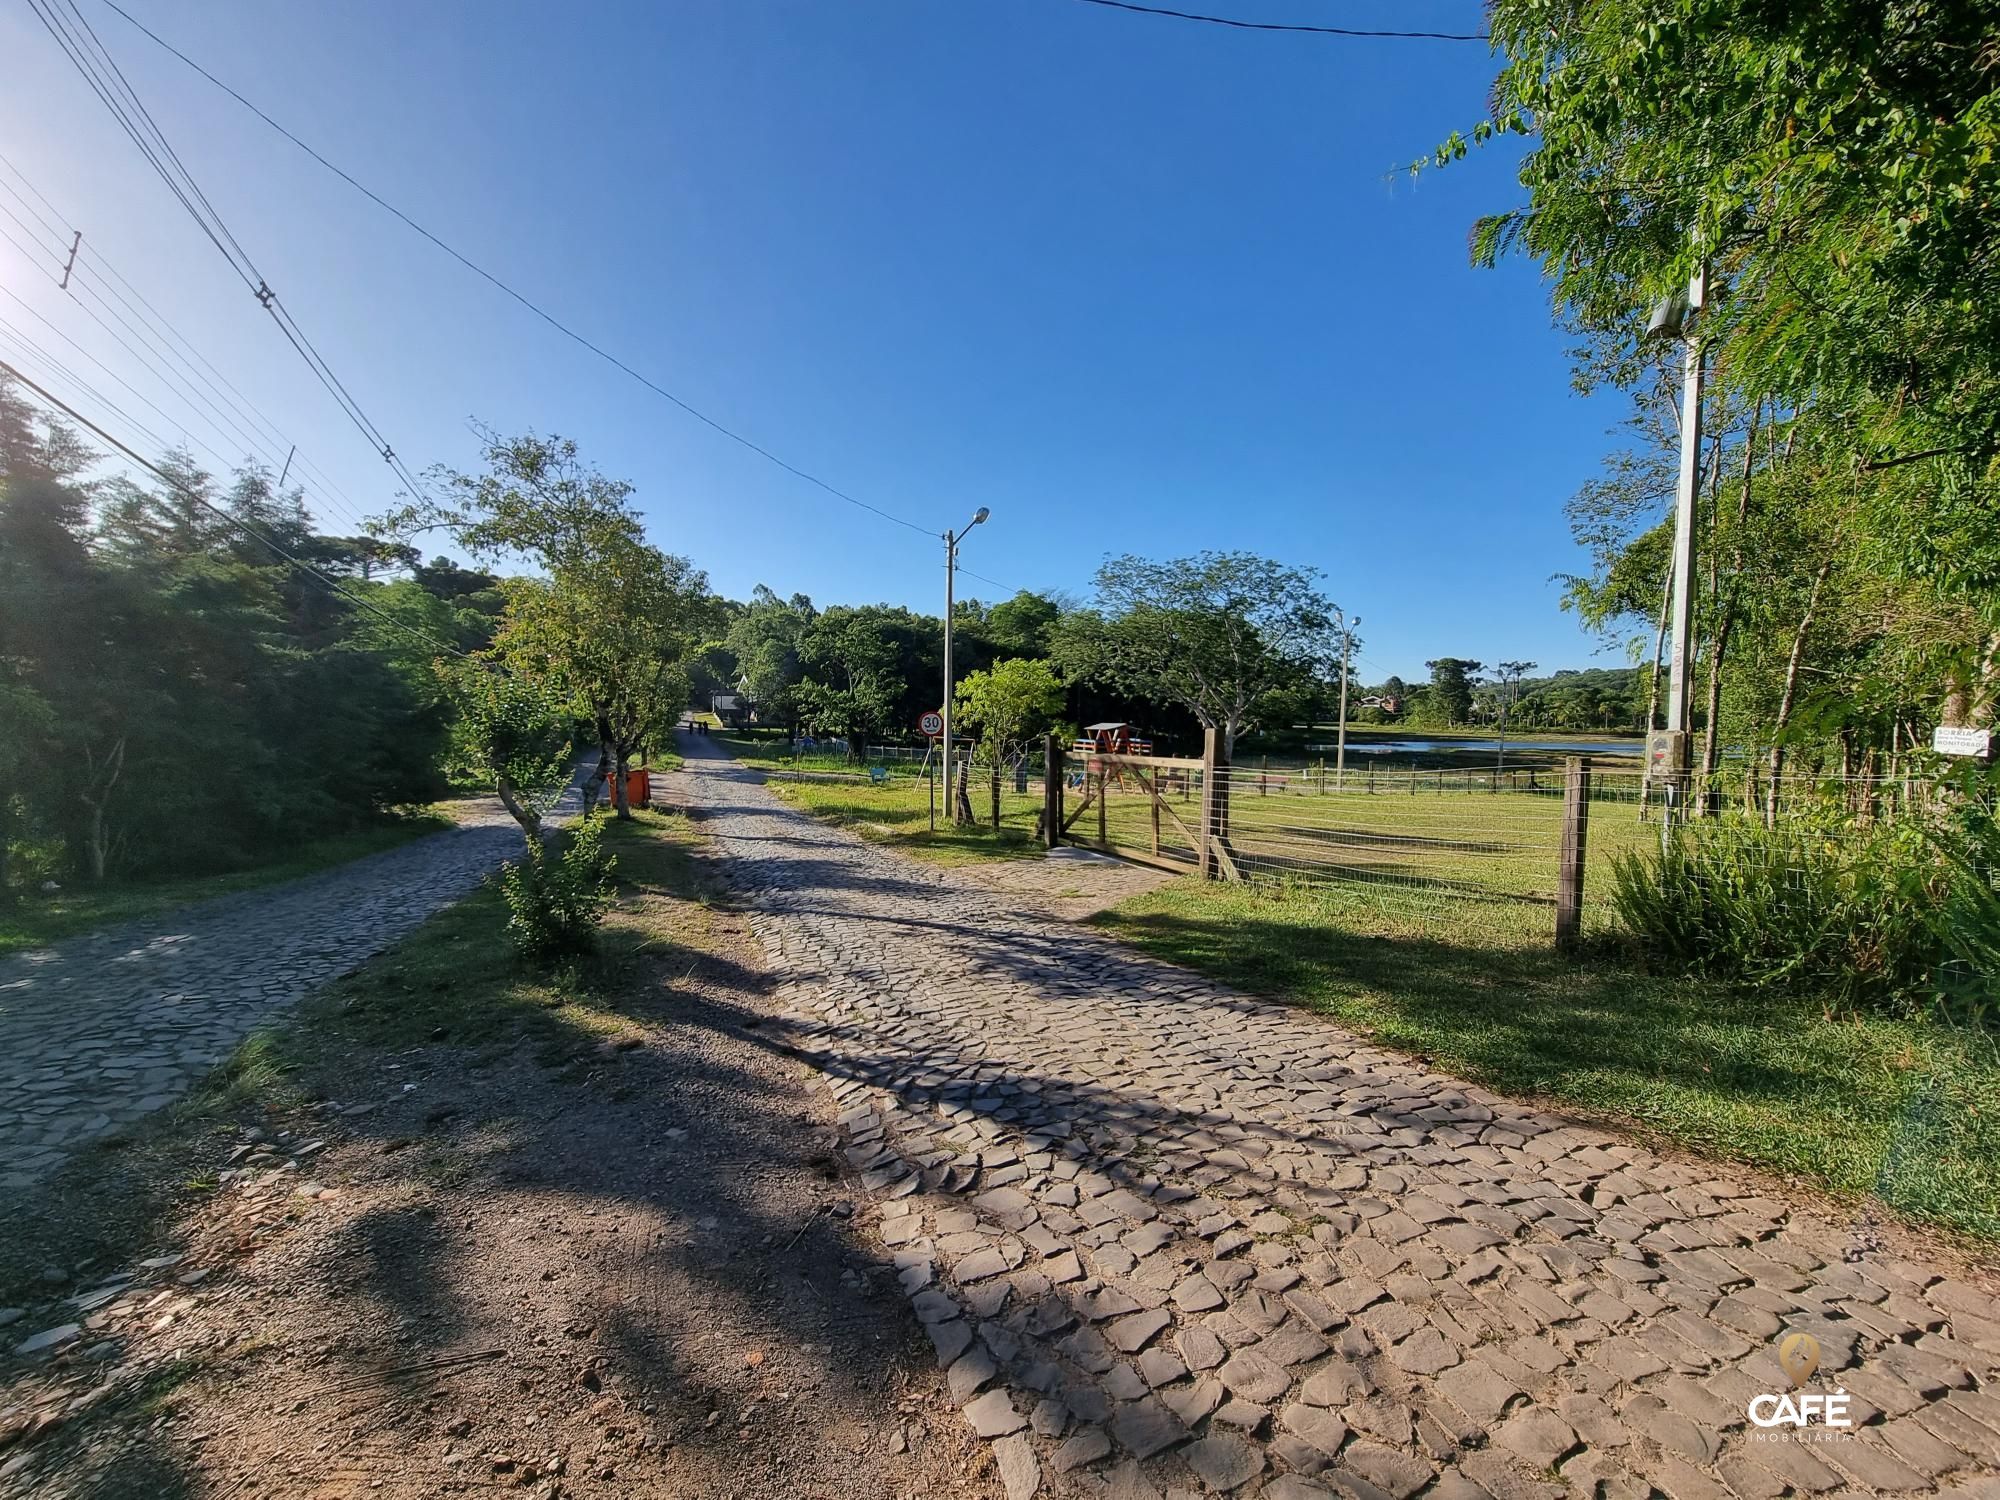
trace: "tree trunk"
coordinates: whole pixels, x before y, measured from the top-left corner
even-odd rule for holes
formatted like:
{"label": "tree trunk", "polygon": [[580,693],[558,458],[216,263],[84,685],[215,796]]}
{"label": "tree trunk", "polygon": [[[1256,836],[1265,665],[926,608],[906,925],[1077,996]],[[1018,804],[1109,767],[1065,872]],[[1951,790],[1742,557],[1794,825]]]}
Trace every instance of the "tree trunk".
{"label": "tree trunk", "polygon": [[86,867],[93,884],[104,881],[108,864],[108,842],[105,813],[110,794],[121,776],[126,748],[126,738],[120,735],[100,766],[93,752],[85,750],[85,785],[78,794],[89,811],[85,845]]}
{"label": "tree trunk", "polygon": [[969,782],[970,764],[969,757],[963,757],[956,761],[952,797],[954,822],[961,826],[972,826],[975,821],[969,798]]}
{"label": "tree trunk", "polygon": [[1796,693],[1806,641],[1821,588],[1834,563],[1830,553],[1819,567],[1810,589],[1806,606],[1794,635],[1775,727],[1774,742],[1769,753],[1767,799],[1765,809],[1766,828],[1775,827],[1781,796],[1781,782],[1786,756],[1783,735],[1796,702]]}
{"label": "tree trunk", "polygon": [[5,788],[0,788],[0,910],[13,904],[16,896],[12,885],[11,864],[11,840],[13,824],[13,797]]}
{"label": "tree trunk", "polygon": [[[1755,445],[1761,418],[1761,399],[1754,409],[1746,439],[1732,555],[1732,576],[1725,596],[1718,583],[1714,590],[1717,618],[1711,643],[1705,707],[1706,717],[1701,772],[1705,810],[1711,815],[1720,811],[1720,794],[1714,784],[1719,765],[1719,722],[1724,664],[1732,634],[1743,558],[1744,531],[1753,487]],[[1712,534],[1711,556],[1719,553],[1719,539]]]}
{"label": "tree trunk", "polygon": [[600,793],[608,791],[607,780],[614,758],[608,741],[600,740],[600,752],[597,764],[587,780],[583,801],[583,814],[587,817],[594,811]]}
{"label": "tree trunk", "polygon": [[496,778],[496,792],[506,809],[522,829],[527,840],[532,843],[540,837],[541,825],[539,815],[523,803],[510,779],[503,775]]}
{"label": "tree trunk", "polygon": [[997,752],[991,768],[990,788],[991,826],[997,832],[1001,825],[1001,768]]}
{"label": "tree trunk", "polygon": [[614,801],[617,819],[628,821],[632,820],[627,783],[627,772],[630,756],[629,747],[621,745],[614,747]]}

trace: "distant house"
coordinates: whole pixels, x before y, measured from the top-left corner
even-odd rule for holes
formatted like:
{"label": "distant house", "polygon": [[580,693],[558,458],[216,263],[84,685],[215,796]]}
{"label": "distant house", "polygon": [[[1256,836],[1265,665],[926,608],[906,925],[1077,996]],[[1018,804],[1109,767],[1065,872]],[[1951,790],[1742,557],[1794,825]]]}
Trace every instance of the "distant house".
{"label": "distant house", "polygon": [[741,728],[754,721],[754,699],[742,693],[717,693],[711,695],[711,711],[719,722],[726,728]]}

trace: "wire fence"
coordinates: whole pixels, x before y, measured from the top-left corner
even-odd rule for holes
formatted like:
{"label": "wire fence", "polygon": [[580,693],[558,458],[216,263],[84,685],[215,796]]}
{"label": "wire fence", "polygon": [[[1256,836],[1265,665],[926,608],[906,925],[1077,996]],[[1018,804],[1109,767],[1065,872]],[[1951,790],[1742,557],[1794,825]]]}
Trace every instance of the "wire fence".
{"label": "wire fence", "polygon": [[[1798,909],[1829,900],[1828,891],[1877,855],[1880,836],[1898,832],[1917,843],[1953,800],[1949,790],[1910,776],[1854,776],[1807,770],[1772,778],[1760,767],[1736,767],[1676,798],[1631,760],[1595,761],[1573,783],[1565,767],[1524,767],[1505,770],[1350,768],[1344,777],[1313,765],[1280,768],[1078,754],[1064,759],[1064,840],[1192,871],[1207,866],[1217,878],[1364,892],[1372,899],[1435,910],[1447,904],[1506,908],[1521,931],[1552,932],[1565,905],[1582,927],[1603,928],[1613,919],[1617,862],[1662,850],[1672,829],[1683,842],[1758,846],[1774,899]],[[1915,852],[1899,868],[1936,871],[1934,856]]]}

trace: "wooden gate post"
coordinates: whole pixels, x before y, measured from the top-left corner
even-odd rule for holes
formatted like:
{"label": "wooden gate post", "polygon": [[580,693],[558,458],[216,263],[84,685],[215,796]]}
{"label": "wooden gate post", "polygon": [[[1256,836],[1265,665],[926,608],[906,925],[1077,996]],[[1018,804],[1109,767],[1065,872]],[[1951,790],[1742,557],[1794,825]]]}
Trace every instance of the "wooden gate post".
{"label": "wooden gate post", "polygon": [[1052,849],[1057,847],[1062,843],[1063,821],[1064,762],[1062,747],[1054,733],[1045,735],[1045,761],[1043,826],[1042,830],[1045,847]]}
{"label": "wooden gate post", "polygon": [[1108,765],[1102,756],[1098,758],[1098,781],[1097,814],[1098,842],[1100,848],[1109,850],[1108,827]]}
{"label": "wooden gate post", "polygon": [[1226,856],[1223,846],[1226,839],[1228,822],[1228,763],[1223,754],[1220,731],[1210,728],[1205,730],[1202,761],[1203,793],[1201,806],[1199,866],[1201,879],[1210,880],[1220,878]]}
{"label": "wooden gate post", "polygon": [[1566,951],[1574,948],[1581,937],[1582,906],[1586,852],[1590,777],[1587,762],[1583,757],[1572,756],[1565,759],[1565,785],[1555,935],[1558,948]]}

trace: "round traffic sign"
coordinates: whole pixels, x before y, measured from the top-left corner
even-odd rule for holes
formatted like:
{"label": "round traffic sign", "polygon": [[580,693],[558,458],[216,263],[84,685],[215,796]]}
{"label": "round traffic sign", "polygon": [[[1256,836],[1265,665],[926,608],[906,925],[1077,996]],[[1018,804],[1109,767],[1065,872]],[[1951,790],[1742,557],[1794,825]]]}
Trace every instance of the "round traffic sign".
{"label": "round traffic sign", "polygon": [[942,715],[936,711],[927,711],[920,717],[920,730],[925,736],[935,738],[942,735],[944,727]]}

